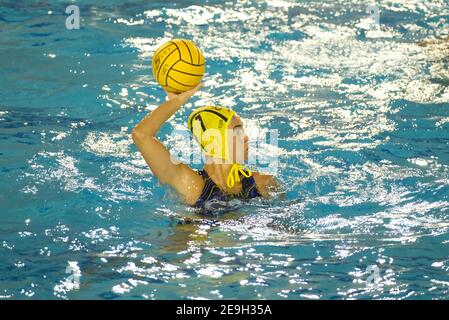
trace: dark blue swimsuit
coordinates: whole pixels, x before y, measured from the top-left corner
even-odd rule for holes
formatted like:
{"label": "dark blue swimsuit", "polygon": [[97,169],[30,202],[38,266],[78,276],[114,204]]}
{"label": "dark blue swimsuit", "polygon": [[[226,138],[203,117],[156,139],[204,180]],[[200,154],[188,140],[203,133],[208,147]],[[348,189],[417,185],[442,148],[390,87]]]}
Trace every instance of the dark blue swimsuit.
{"label": "dark blue swimsuit", "polygon": [[[253,176],[246,178],[240,173],[239,173],[242,185],[242,190],[240,193],[233,195],[228,195],[225,193],[214,183],[205,170],[199,170],[198,172],[205,180],[205,185],[201,194],[194,206],[198,208],[201,208],[203,213],[221,213],[237,209],[233,200],[237,199],[246,200],[261,196],[257,190],[255,181]],[[241,204],[241,200],[236,202]]]}

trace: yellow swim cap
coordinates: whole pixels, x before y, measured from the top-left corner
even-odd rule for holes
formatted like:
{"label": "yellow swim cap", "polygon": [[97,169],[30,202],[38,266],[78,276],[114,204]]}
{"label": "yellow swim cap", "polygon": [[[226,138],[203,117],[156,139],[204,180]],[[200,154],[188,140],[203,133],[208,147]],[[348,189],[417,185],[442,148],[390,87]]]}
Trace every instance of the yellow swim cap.
{"label": "yellow swim cap", "polygon": [[[193,111],[188,118],[188,128],[196,138],[206,155],[225,160],[229,160],[228,137],[227,130],[232,118],[236,114],[233,110],[226,108],[214,106],[204,106]],[[235,183],[240,181],[240,174],[247,178],[248,178],[252,175],[251,171],[240,164],[233,164],[229,173],[227,180],[227,187],[232,188]]]}
{"label": "yellow swim cap", "polygon": [[227,130],[232,118],[236,114],[233,110],[226,108],[214,106],[204,106],[206,107],[201,107],[193,111],[188,118],[188,127],[203,149],[206,155],[225,160],[229,160],[229,154],[227,137],[228,139]]}

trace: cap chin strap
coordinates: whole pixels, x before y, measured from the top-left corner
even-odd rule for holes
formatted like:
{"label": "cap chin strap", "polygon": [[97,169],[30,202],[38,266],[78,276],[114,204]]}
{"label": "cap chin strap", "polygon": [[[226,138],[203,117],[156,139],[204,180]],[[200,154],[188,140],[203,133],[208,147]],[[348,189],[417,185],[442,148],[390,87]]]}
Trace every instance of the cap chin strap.
{"label": "cap chin strap", "polygon": [[227,184],[228,188],[232,188],[235,184],[236,182],[240,182],[241,181],[239,173],[241,173],[244,177],[248,178],[252,176],[252,171],[244,167],[243,165],[239,164],[233,164],[227,178]]}

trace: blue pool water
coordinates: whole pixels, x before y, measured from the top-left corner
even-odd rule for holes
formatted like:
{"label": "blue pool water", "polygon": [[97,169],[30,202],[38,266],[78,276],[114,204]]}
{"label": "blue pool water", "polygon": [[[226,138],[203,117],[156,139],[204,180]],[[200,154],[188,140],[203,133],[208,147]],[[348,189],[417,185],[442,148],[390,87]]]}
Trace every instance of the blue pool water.
{"label": "blue pool water", "polygon": [[[383,1],[378,6],[380,27],[372,26],[365,1],[242,1],[232,2],[212,1],[76,1],[82,18],[80,30],[66,30],[65,1],[0,1],[0,8],[0,299],[444,299],[449,297],[449,41],[449,7],[446,1]],[[274,155],[278,158],[277,175],[286,193],[267,201],[254,201],[218,219],[203,219],[178,202],[172,191],[158,184],[129,138],[132,127],[166,98],[151,76],[151,55],[160,44],[170,38],[189,38],[203,49],[207,61],[206,88],[189,102],[161,131],[160,138],[174,151],[185,150],[185,143],[171,132],[184,129],[188,113],[195,105],[216,104],[234,108],[243,118],[252,142],[260,130],[278,129],[278,145],[251,149],[261,157]],[[177,224],[186,217],[194,217],[195,223]],[[273,170],[273,166],[261,166],[260,171]]]}

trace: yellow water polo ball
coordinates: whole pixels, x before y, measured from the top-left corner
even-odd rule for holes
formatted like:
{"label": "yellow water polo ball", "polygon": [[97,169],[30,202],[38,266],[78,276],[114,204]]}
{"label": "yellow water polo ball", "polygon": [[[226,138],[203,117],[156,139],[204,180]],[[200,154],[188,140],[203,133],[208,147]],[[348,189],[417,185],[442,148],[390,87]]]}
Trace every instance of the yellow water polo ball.
{"label": "yellow water polo ball", "polygon": [[205,72],[205,60],[202,51],[191,41],[183,39],[173,39],[161,45],[156,51],[153,56],[152,63],[152,71],[156,80],[166,91],[171,92],[178,93],[190,90],[200,83]]}

